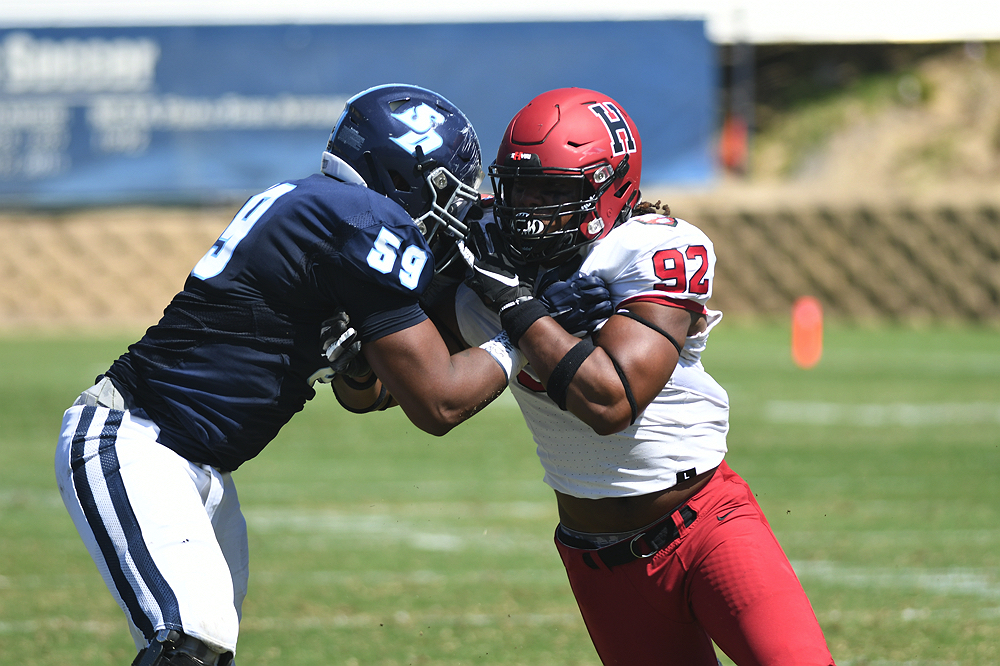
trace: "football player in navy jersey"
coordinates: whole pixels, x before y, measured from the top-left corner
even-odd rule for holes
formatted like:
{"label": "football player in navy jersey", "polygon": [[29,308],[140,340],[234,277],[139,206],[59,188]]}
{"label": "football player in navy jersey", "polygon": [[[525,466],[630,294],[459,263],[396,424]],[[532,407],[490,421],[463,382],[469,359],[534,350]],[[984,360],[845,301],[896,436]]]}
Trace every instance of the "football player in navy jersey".
{"label": "football player in navy jersey", "polygon": [[[315,381],[346,382],[353,391],[345,406],[359,413],[383,408],[394,400],[418,428],[442,435],[496,398],[525,362],[503,333],[480,347],[452,355],[418,302],[436,274],[456,257],[456,241],[466,236],[465,216],[477,203],[483,174],[477,135],[462,112],[438,94],[415,86],[386,84],[352,97],[330,136],[319,174],[278,184],[250,198],[193,270],[158,322],[83,393],[64,415],[55,461],[57,480],[65,505],[109,589],[125,613],[139,653],[134,664],[200,666],[232,663],[248,575],[247,535],[231,473],[259,453],[314,394]],[[363,354],[328,360],[317,344],[325,321],[341,309],[348,314],[327,328],[365,343]]]}

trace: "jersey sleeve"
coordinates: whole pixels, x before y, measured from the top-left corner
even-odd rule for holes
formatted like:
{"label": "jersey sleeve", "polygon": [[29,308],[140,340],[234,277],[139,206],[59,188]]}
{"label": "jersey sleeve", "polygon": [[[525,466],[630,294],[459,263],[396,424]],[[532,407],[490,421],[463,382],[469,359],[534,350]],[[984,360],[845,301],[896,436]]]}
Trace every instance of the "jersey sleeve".
{"label": "jersey sleeve", "polygon": [[373,195],[369,210],[348,220],[349,228],[334,255],[330,280],[334,287],[336,298],[348,313],[362,340],[369,342],[420,323],[428,318],[417,302],[434,275],[434,258],[418,228],[402,209],[380,196]]}
{"label": "jersey sleeve", "polygon": [[619,307],[635,302],[654,302],[703,314],[707,312],[706,304],[711,296],[714,279],[715,254],[712,242],[702,231],[683,220],[653,214],[635,217],[613,231],[597,245],[584,262],[581,271],[602,277],[609,286],[614,304]]}

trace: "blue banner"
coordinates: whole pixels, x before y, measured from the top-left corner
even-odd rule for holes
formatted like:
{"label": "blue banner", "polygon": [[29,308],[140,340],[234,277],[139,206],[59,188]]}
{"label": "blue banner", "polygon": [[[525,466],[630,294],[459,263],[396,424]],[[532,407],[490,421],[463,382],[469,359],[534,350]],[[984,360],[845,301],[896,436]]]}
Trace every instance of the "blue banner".
{"label": "blue banner", "polygon": [[575,86],[599,90],[618,100],[635,120],[643,141],[643,181],[647,184],[704,184],[714,177],[712,146],[716,116],[717,55],[701,21],[656,21],[385,25],[299,25],[28,29],[0,30],[0,202],[21,206],[60,206],[114,203],[201,203],[244,198],[281,180],[301,177],[318,171],[319,156],[347,98],[373,85],[395,82],[418,84],[444,95],[463,110],[477,129],[487,164],[494,158],[500,138],[512,115],[537,94],[553,88]]}

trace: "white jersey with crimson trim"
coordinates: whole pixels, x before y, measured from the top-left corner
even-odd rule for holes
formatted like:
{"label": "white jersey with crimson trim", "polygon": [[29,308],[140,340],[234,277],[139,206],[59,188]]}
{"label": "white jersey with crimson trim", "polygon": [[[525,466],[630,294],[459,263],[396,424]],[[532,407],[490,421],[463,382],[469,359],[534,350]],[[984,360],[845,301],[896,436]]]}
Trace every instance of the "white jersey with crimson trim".
{"label": "white jersey with crimson trim", "polygon": [[[719,465],[727,449],[729,403],[726,391],[705,371],[700,358],[711,330],[721,319],[723,313],[706,308],[714,278],[715,253],[711,241],[701,230],[683,220],[651,214],[631,218],[588,247],[580,271],[600,277],[606,282],[616,309],[641,300],[705,313],[708,325],[705,332],[686,338],[679,362],[666,386],[630,427],[614,435],[600,436],[570,412],[560,410],[545,392],[529,365],[509,385],[536,443],[547,485],[567,495],[586,498],[637,496],[659,491]],[[459,328],[467,343],[479,344],[493,337],[500,329],[498,316],[484,306],[473,292],[463,285],[459,290],[456,301]]]}

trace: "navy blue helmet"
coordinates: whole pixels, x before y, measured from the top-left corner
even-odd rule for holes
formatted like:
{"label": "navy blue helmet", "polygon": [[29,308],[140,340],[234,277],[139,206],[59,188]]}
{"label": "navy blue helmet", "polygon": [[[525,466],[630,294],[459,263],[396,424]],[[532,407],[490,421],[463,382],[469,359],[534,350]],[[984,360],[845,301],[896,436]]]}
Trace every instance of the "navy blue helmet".
{"label": "navy blue helmet", "polygon": [[343,181],[361,183],[386,196],[404,208],[420,229],[435,255],[435,272],[444,269],[457,255],[456,240],[467,237],[468,227],[463,220],[472,205],[479,201],[478,187],[484,179],[479,142],[473,126],[457,107],[437,93],[414,85],[387,84],[368,89],[351,98],[331,134],[322,159],[322,172]]}

